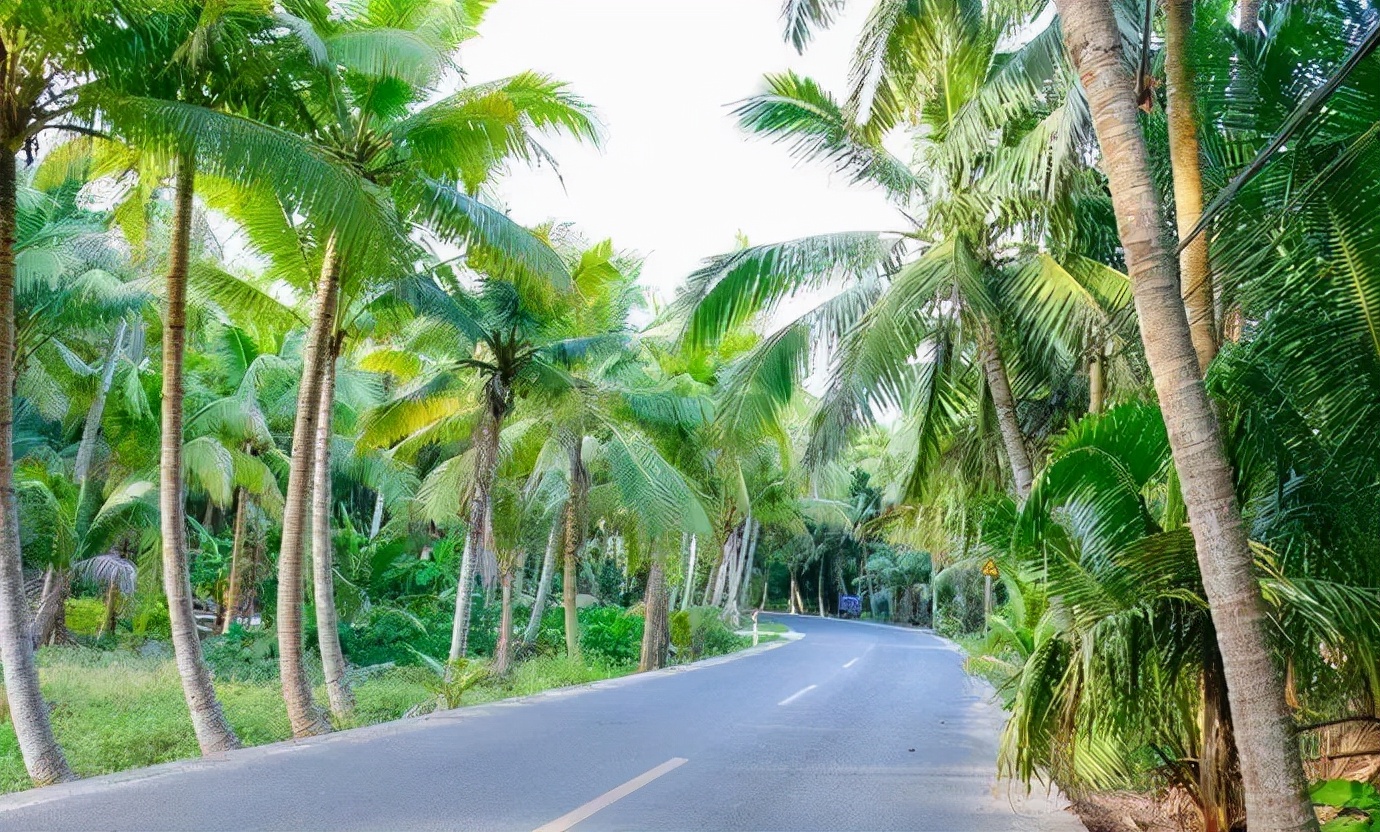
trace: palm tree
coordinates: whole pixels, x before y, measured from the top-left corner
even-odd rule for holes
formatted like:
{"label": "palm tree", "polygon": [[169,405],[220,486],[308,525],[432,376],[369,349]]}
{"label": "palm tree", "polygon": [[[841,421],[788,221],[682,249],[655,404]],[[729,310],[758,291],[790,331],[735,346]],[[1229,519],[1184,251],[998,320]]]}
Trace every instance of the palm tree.
{"label": "palm tree", "polygon": [[[737,110],[744,128],[790,143],[799,157],[828,160],[858,180],[887,188],[900,202],[918,194],[921,214],[909,232],[838,234],[746,249],[710,260],[692,278],[679,303],[687,313],[686,336],[693,344],[712,340],[756,314],[775,309],[784,298],[841,286],[837,293],[763,340],[747,384],[775,383],[768,398],[784,402],[810,363],[812,343],[838,345],[828,357],[830,382],[818,408],[806,461],[814,468],[837,456],[847,439],[885,410],[897,408],[914,417],[916,454],[907,492],[918,495],[958,425],[990,403],[1016,495],[1024,497],[1035,474],[1030,440],[1021,424],[1015,379],[1038,389],[1041,369],[1022,359],[1022,340],[1061,344],[1065,359],[1087,363],[1099,383],[1107,333],[1070,344],[1071,320],[1086,330],[1108,330],[1127,297],[1123,279],[1107,261],[1095,259],[1095,242],[1069,233],[1102,186],[1078,173],[1091,138],[1083,98],[1052,53],[1057,51],[1057,33],[1042,32],[1014,54],[999,52],[1000,30],[956,2],[926,8],[883,2],[874,12],[856,58],[862,75],[873,55],[885,66],[841,104],[814,82],[790,73],[767,78],[768,92],[748,100]],[[907,117],[919,122],[916,171],[887,154],[880,139]],[[796,368],[794,373],[766,373],[766,367]],[[911,55],[913,43],[929,44]],[[1037,324],[1041,331],[1015,334]]]}
{"label": "palm tree", "polygon": [[1168,429],[1169,439],[1196,543],[1198,559],[1219,642],[1240,757],[1247,813],[1254,827],[1273,830],[1316,829],[1291,717],[1285,701],[1283,678],[1268,649],[1266,614],[1260,590],[1253,576],[1253,562],[1219,425],[1208,399],[1179,294],[1179,278],[1158,223],[1143,220],[1159,216],[1160,205],[1137,116],[1133,76],[1122,62],[1120,35],[1110,3],[1099,0],[1063,0],[1057,4],[1068,50],[1083,80],[1109,182],[1148,361]]}
{"label": "palm tree", "polygon": [[15,333],[14,306],[16,270],[15,249],[18,176],[16,155],[23,151],[31,161],[39,134],[48,129],[70,126],[72,109],[85,81],[81,51],[85,26],[104,20],[96,3],[73,8],[27,3],[6,5],[0,12],[0,52],[4,57],[0,78],[0,217],[0,661],[18,743],[30,777],[38,786],[69,779],[73,775],[52,733],[33,660],[29,617],[24,595],[17,508],[15,500],[13,450]]}
{"label": "palm tree", "polygon": [[[361,5],[350,18],[336,18],[325,3],[306,1],[292,5],[310,33],[307,44],[316,62],[296,125],[325,156],[341,161],[362,182],[386,190],[394,210],[405,220],[423,226],[444,242],[468,244],[508,259],[509,267],[539,272],[560,265],[542,243],[473,197],[475,190],[510,160],[546,158],[536,141],[537,132],[553,130],[593,140],[596,131],[585,106],[558,83],[534,73],[466,89],[436,101],[431,100],[452,67],[455,48],[474,34],[483,7],[419,0],[402,4],[372,3]],[[331,433],[318,419],[331,413],[325,397],[336,349],[341,285],[361,282],[366,274],[381,282],[405,276],[411,269],[407,242],[392,251],[362,250],[351,255],[341,249],[341,229],[328,227],[324,240],[318,239],[321,263],[311,327],[304,356],[308,369],[301,387],[279,565],[280,659],[285,696],[297,736],[328,728],[315,714],[301,658],[300,580],[303,527],[314,464],[313,440]],[[423,52],[401,59],[399,33],[404,32]],[[336,655],[334,630],[321,629],[329,655]],[[330,586],[317,586],[317,597],[333,598]],[[323,543],[329,532],[314,535]]]}

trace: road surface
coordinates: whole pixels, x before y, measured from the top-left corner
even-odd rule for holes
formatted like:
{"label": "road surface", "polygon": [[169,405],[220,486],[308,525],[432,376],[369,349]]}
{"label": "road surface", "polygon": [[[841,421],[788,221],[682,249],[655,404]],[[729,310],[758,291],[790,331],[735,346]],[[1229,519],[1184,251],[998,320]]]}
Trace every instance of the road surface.
{"label": "road surface", "polygon": [[993,781],[1001,712],[988,702],[988,691],[963,674],[960,655],[946,642],[919,631],[805,617],[782,617],[803,638],[776,647],[709,663],[342,733],[300,743],[286,743],[0,797],[0,829],[234,830],[399,829],[498,830],[930,830],[946,832],[1074,832],[1083,826],[1051,801]]}

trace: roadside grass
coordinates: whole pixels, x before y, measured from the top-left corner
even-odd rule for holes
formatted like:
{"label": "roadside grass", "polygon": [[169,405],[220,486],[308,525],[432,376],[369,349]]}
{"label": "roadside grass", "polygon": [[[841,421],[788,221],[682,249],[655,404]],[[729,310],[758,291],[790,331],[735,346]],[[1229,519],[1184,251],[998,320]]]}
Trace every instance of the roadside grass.
{"label": "roadside grass", "polygon": [[[198,756],[175,664],[163,644],[149,656],[128,648],[98,650],[87,647],[44,647],[37,654],[42,690],[51,707],[54,730],[78,776],[96,776]],[[464,694],[463,705],[474,705],[628,675],[636,671],[636,665],[615,665],[599,659],[574,661],[563,656],[544,655],[519,663],[506,678],[487,680]],[[390,667],[354,683],[356,711],[344,728],[363,727],[433,710],[436,700],[435,687],[428,687],[425,667]],[[221,676],[216,686],[227,717],[245,745],[258,745],[290,739],[291,731],[277,678],[228,679]],[[0,713],[0,794],[23,790],[31,787],[7,713]],[[772,633],[761,636],[764,643],[781,637]],[[317,701],[325,702],[324,688],[317,690]],[[739,648],[752,645],[749,638]]]}
{"label": "roadside grass", "polygon": [[[789,632],[789,628],[785,625],[778,622],[768,621],[760,621],[758,625],[758,632],[765,634],[769,633],[776,634],[784,634]],[[752,628],[748,627],[749,631]]]}

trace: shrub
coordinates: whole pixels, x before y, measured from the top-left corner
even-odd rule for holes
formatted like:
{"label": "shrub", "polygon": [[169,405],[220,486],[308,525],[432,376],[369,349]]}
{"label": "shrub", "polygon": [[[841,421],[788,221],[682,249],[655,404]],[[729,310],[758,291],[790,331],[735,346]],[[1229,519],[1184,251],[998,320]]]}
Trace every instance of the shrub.
{"label": "shrub", "polygon": [[95,636],[100,630],[105,620],[105,605],[101,599],[93,598],[68,598],[65,607],[66,624],[69,630],[78,635]]}
{"label": "shrub", "polygon": [[224,635],[211,637],[203,643],[205,659],[219,680],[227,680],[248,682],[273,680],[278,678],[278,656],[276,632],[269,628],[247,629],[235,622]]}
{"label": "shrub", "polygon": [[352,664],[363,666],[390,663],[406,666],[414,666],[422,664],[416,652],[444,661],[449,651],[452,613],[438,607],[412,612],[393,606],[379,605],[371,608],[350,625],[340,625],[341,649]]}
{"label": "shrub", "polygon": [[674,612],[670,618],[670,629],[672,642],[681,660],[691,661],[706,657],[726,654],[746,646],[749,640],[734,633],[721,619],[719,609],[714,607],[694,607],[687,610]]}
{"label": "shrub", "polygon": [[582,652],[615,665],[635,663],[640,656],[644,619],[616,606],[587,607],[578,612],[580,627],[580,645]]}

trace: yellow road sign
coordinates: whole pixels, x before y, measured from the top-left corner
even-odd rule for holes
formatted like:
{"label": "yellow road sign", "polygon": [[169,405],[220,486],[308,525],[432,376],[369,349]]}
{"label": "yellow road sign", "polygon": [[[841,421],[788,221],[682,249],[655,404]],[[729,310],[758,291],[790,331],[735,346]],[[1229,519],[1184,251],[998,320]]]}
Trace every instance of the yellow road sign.
{"label": "yellow road sign", "polygon": [[1000,574],[997,566],[993,559],[988,559],[984,564],[981,571],[984,576],[992,578],[998,578]]}

